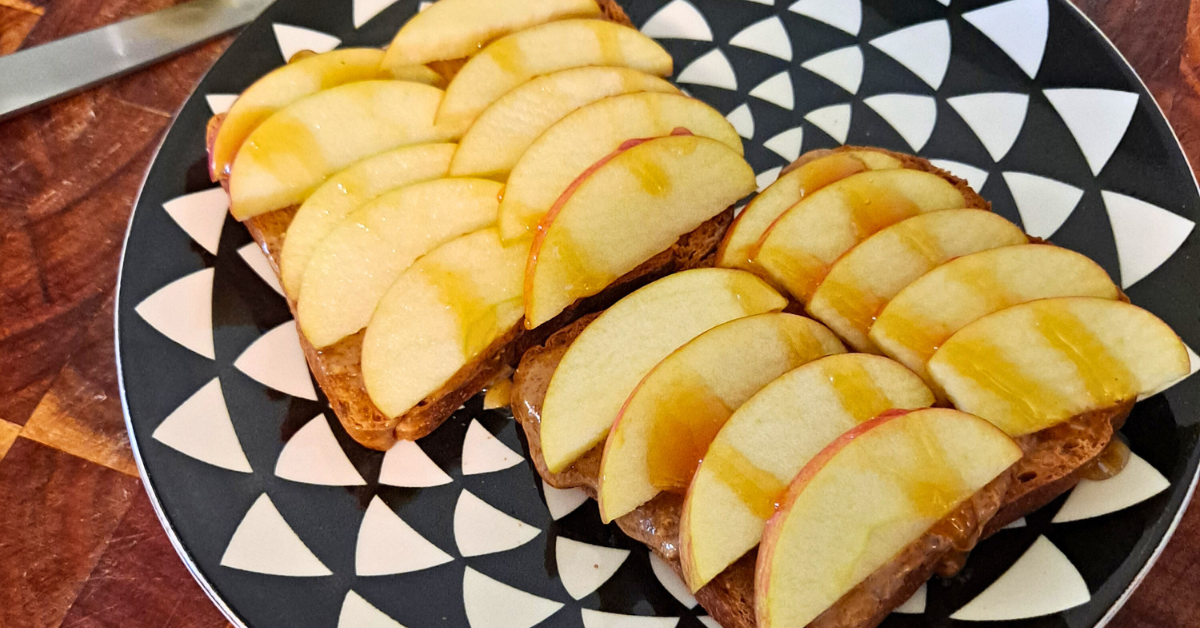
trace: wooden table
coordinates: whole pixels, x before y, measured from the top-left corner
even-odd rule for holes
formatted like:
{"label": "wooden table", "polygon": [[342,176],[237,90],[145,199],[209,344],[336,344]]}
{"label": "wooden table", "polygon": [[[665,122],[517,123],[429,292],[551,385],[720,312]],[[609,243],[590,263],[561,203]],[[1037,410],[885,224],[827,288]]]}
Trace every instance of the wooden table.
{"label": "wooden table", "polygon": [[[121,245],[131,207],[154,150],[175,111],[232,38],[225,38],[175,59],[0,125],[0,626],[7,628],[44,627],[221,627],[229,625],[187,573],[159,525],[137,475],[124,426],[115,373],[112,329],[113,294]],[[1074,0],[1111,38],[1141,74],[1178,133],[1193,164],[1200,164],[1200,0]],[[1193,504],[1155,568],[1111,625],[1117,627],[1194,628],[1200,625],[1200,503]],[[174,0],[0,0],[0,55],[172,4]]]}

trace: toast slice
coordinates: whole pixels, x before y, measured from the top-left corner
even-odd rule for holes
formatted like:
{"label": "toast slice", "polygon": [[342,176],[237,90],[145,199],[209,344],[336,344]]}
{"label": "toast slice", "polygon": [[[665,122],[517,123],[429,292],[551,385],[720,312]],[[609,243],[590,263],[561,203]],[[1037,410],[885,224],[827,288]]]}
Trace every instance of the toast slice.
{"label": "toast slice", "polygon": [[[836,628],[867,628],[877,625],[891,610],[909,598],[934,572],[942,572],[944,563],[959,561],[980,537],[984,524],[999,510],[1012,474],[1005,473],[980,492],[851,591],[813,622],[813,626]],[[595,447],[562,472],[550,473],[542,455],[540,440],[540,412],[552,375],[572,342],[598,314],[584,316],[550,336],[544,344],[527,350],[513,378],[512,410],[526,437],[531,461],[548,485],[558,488],[580,488],[595,499],[604,444]],[[754,549],[695,593],[696,600],[725,628],[754,628],[754,576],[757,553]],[[624,533],[648,546],[682,576],[678,548],[683,495],[665,492],[615,521]]]}
{"label": "toast slice", "polygon": [[[541,342],[551,333],[582,314],[604,308],[635,289],[667,274],[696,267],[706,260],[719,243],[733,218],[733,209],[728,209],[679,239],[670,249],[653,257],[617,280],[600,293],[578,302],[554,319],[534,330],[526,331],[522,322],[498,339],[439,389],[400,416],[390,419],[376,407],[367,394],[361,370],[362,331],[323,349],[315,349],[301,333],[300,343],[314,377],[347,433],[363,446],[385,451],[397,440],[414,440],[429,434],[464,403],[507,369],[514,366],[525,349]],[[274,273],[280,274],[279,261],[287,229],[299,208],[293,206],[257,216],[244,222],[248,230],[267,258]],[[605,19],[626,25],[633,25],[620,6],[612,0],[598,0]],[[437,62],[432,66],[449,80],[461,65],[461,61]],[[218,115],[209,120],[206,137],[210,151],[223,117]],[[298,311],[294,295],[286,295],[294,317]],[[228,191],[228,178],[223,174],[217,181]]]}

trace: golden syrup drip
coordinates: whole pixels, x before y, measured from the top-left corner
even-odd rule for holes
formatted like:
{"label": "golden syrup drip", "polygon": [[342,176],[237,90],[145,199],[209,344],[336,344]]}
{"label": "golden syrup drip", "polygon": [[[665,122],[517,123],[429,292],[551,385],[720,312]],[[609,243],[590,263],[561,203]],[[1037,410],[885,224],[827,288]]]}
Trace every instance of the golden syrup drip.
{"label": "golden syrup drip", "polygon": [[1015,304],[1020,300],[1012,295],[1005,284],[1001,282],[992,266],[977,263],[960,266],[954,276],[955,281],[968,287],[986,304],[985,314],[999,311]]}
{"label": "golden syrup drip", "polygon": [[1062,414],[1064,401],[1059,394],[1038,381],[1021,372],[1019,368],[1003,356],[1000,349],[983,338],[974,341],[952,343],[942,348],[946,362],[954,365],[961,375],[992,394],[1009,403],[1012,409],[1011,416],[1015,424],[1002,426],[1008,434],[1021,434],[1041,428],[1041,418],[1047,414]]}
{"label": "golden syrup drip", "polygon": [[1112,355],[1099,339],[1087,329],[1083,322],[1065,309],[1051,307],[1036,307],[1034,311],[1035,323],[1040,333],[1053,348],[1075,365],[1095,406],[1102,407],[1136,396],[1136,378],[1117,357]]}
{"label": "golden syrup drip", "polygon": [[570,279],[561,288],[574,297],[588,296],[597,293],[615,280],[616,276],[597,267],[588,257],[584,248],[575,242],[568,229],[559,229],[547,234],[537,258],[539,263],[545,261],[557,261],[562,268],[563,276]]}
{"label": "golden syrup drip", "polygon": [[288,59],[287,64],[291,64],[312,57],[316,56],[317,53],[308,49],[303,49],[296,52]]}
{"label": "golden syrup drip", "polygon": [[668,392],[656,405],[648,444],[647,463],[651,485],[659,490],[682,492],[687,489],[696,470],[716,435],[732,413],[732,409],[719,397],[712,392],[704,379],[688,369],[671,378]]}
{"label": "golden syrup drip", "polygon": [[940,243],[929,231],[915,227],[908,223],[902,222],[897,224],[897,234],[904,245],[916,256],[928,262],[927,268],[931,269],[945,261],[946,257]]}
{"label": "golden syrup drip", "polygon": [[738,498],[754,515],[763,520],[767,520],[774,514],[778,501],[783,495],[787,488],[786,484],[777,479],[774,475],[757,467],[748,458],[735,448],[723,441],[712,444],[705,458],[706,468],[710,469],[716,478],[733,491]]}
{"label": "golden syrup drip", "polygon": [[851,212],[851,220],[860,241],[886,227],[918,214],[920,210],[918,205],[889,187],[879,185],[872,181],[860,178],[859,180],[848,181],[841,188]]}
{"label": "golden syrup drip", "polygon": [[865,334],[873,324],[877,314],[886,303],[883,299],[868,291],[848,283],[826,279],[818,288],[818,293],[823,295],[828,305],[834,309],[838,316],[850,323],[857,330]]}
{"label": "golden syrup drip", "polygon": [[511,38],[496,42],[488,47],[487,53],[501,71],[507,74],[519,75],[524,73],[526,65],[524,52],[520,49],[519,41]]}
{"label": "golden syrup drip", "polygon": [[[779,246],[763,249],[761,243],[752,250],[749,264],[752,269],[765,269],[770,276],[776,277],[793,296],[802,301],[809,300],[830,268],[817,257],[797,248],[791,248]],[[770,234],[769,230],[763,240]]]}
{"label": "golden syrup drip", "polygon": [[1081,470],[1081,474],[1084,479],[1095,481],[1102,481],[1113,477],[1120,473],[1127,465],[1132,455],[1130,448],[1115,435],[1101,453]]}
{"label": "golden syrup drip", "polygon": [[[912,508],[923,517],[940,519],[956,506],[966,492],[965,482],[957,471],[947,460],[946,452],[940,444],[930,425],[922,421],[911,421],[903,432],[905,443],[899,443],[885,451],[872,452],[870,456],[872,467],[881,471],[884,477],[890,477],[901,491]],[[897,460],[894,456],[896,450],[912,453],[912,459]]]}
{"label": "golden syrup drip", "polygon": [[797,202],[820,189],[850,176],[867,170],[866,165],[860,160],[850,155],[843,153],[836,153],[826,157],[814,160],[800,167],[795,177],[788,179],[795,182],[798,194]]}
{"label": "golden syrup drip", "polygon": [[281,116],[268,125],[260,126],[246,147],[266,171],[272,173],[282,184],[294,187],[310,185],[314,180],[319,180],[322,174],[329,171],[321,147],[308,126],[290,117]]}
{"label": "golden syrup drip", "polygon": [[923,323],[917,315],[898,308],[893,312],[889,312],[885,326],[881,329],[889,338],[917,354],[922,361],[927,363],[948,336],[945,332],[939,333]]}
{"label": "golden syrup drip", "polygon": [[486,410],[508,407],[511,402],[511,395],[512,383],[511,379],[504,378],[495,382],[488,387],[483,402],[483,408]]}
{"label": "golden syrup drip", "polygon": [[460,272],[426,261],[421,270],[431,286],[437,290],[439,301],[455,314],[458,321],[460,336],[460,344],[464,358],[468,360],[478,355],[491,344],[498,331],[497,307],[489,303],[476,289],[473,283]]}
{"label": "golden syrup drip", "polygon": [[622,161],[629,173],[636,178],[642,190],[651,196],[664,197],[671,191],[672,185],[669,177],[661,165],[655,160],[644,155],[644,151],[626,152]]}
{"label": "golden syrup drip", "polygon": [[596,24],[588,24],[596,38],[602,63],[599,65],[616,66],[624,66],[625,58],[619,39],[618,31],[610,25],[605,23]]}
{"label": "golden syrup drip", "polygon": [[863,366],[855,360],[843,359],[822,365],[823,373],[830,383],[842,406],[856,423],[861,423],[874,418],[892,407],[886,395],[877,385]]}

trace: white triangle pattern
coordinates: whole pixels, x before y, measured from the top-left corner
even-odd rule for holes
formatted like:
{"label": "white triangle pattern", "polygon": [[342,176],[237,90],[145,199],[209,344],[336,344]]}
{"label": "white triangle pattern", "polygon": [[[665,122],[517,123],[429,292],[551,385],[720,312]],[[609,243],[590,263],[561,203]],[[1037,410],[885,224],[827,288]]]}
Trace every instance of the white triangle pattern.
{"label": "white triangle pattern", "polygon": [[1000,161],[1009,151],[1015,143],[1023,126],[1028,108],[1029,98],[1028,94],[993,92],[961,96],[947,99],[947,101],[963,119],[982,143],[994,161]]}
{"label": "white triangle pattern", "polygon": [[256,381],[277,391],[301,398],[315,401],[317,398],[304,355],[299,343],[298,333],[294,321],[289,320],[266,333],[246,348],[234,363],[234,367]]}
{"label": "white triangle pattern", "polygon": [[426,539],[405,522],[379,496],[373,496],[360,526],[356,544],[356,575],[361,576],[374,576],[407,573],[426,569],[454,561],[451,556]]}
{"label": "white triangle pattern", "polygon": [[1195,223],[1183,217],[1136,198],[1108,191],[1101,191],[1116,242],[1122,288],[1128,288],[1147,276],[1173,255],[1183,243],[1195,227]]}
{"label": "white triangle pattern", "polygon": [[200,355],[210,359],[215,359],[212,323],[212,297],[213,279],[215,272],[213,268],[205,268],[171,282],[148,297],[135,307],[135,311],[152,327],[166,337]]}
{"label": "white triangle pattern", "polygon": [[1136,454],[1131,454],[1125,468],[1114,477],[1101,481],[1083,480],[1074,488],[1066,501],[1052,519],[1052,523],[1061,523],[1102,516],[1125,509],[1149,499],[1170,487],[1170,482],[1156,469]]}
{"label": "white triangle pattern", "polygon": [[716,48],[696,59],[683,69],[677,78],[677,82],[708,86],[731,90],[737,90],[737,81],[735,72],[727,58],[719,48]]}
{"label": "white triangle pattern", "polygon": [[605,547],[580,542],[560,536],[555,541],[555,555],[559,579],[570,596],[576,600],[580,600],[596,590],[611,578],[629,556],[629,550]]}
{"label": "white triangle pattern", "polygon": [[937,103],[933,97],[909,94],[884,94],[867,98],[863,101],[893,127],[913,150],[919,152],[931,136],[937,120]]}
{"label": "white triangle pattern", "polygon": [[774,6],[774,0],[748,0],[748,1],[769,6]]}
{"label": "white triangle pattern", "polygon": [[301,483],[331,486],[358,486],[366,484],[339,444],[323,412],[313,418],[291,437],[279,455],[274,472],[277,477]]}
{"label": "white triangle pattern", "polygon": [[971,165],[951,160],[937,159],[931,159],[930,162],[935,166],[947,171],[956,176],[967,181],[968,185],[977,192],[983,189],[988,179],[989,175],[988,171],[976,167]]}
{"label": "white triangle pattern", "polygon": [[583,628],[672,628],[679,623],[679,617],[661,617],[617,614],[587,609],[581,609]]}
{"label": "white triangle pattern", "polygon": [[864,70],[864,60],[862,52],[859,46],[855,45],[834,50],[812,58],[802,63],[801,67],[827,79],[852,94],[856,94],[861,84]]}
{"label": "white triangle pattern", "polygon": [[1090,594],[1086,583],[1067,557],[1044,536],[1039,536],[1030,548],[997,580],[970,602],[951,615],[952,619],[971,621],[997,621],[1023,619],[1051,614],[1083,604],[1090,600]]}
{"label": "white triangle pattern", "polygon": [[228,112],[237,98],[238,94],[206,94],[205,99],[213,115],[219,115]]}
{"label": "white triangle pattern", "polygon": [[743,103],[728,114],[726,118],[740,136],[746,139],[752,139],[755,132],[755,125],[753,116],[751,111],[747,104]]}
{"label": "white triangle pattern", "polygon": [[195,241],[212,255],[217,255],[220,238],[229,206],[229,196],[222,187],[217,187],[181,196],[164,203],[163,208],[172,219]]}
{"label": "white triangle pattern", "polygon": [[782,22],[778,16],[772,16],[748,26],[732,37],[729,43],[734,46],[756,51],[788,61],[792,60],[793,51],[790,38]]}
{"label": "white triangle pattern", "polygon": [[483,474],[507,469],[522,463],[523,457],[509,448],[501,442],[476,420],[472,419],[468,427],[464,440],[461,461],[463,475]]}
{"label": "white triangle pattern", "polygon": [[795,127],[774,136],[764,142],[763,146],[781,156],[789,162],[796,160],[801,153],[803,140],[803,127]]}
{"label": "white triangle pattern", "polygon": [[298,52],[304,50],[310,50],[318,54],[328,52],[336,48],[342,41],[337,37],[311,29],[285,24],[275,23],[271,25],[282,56],[285,63],[289,60]]}
{"label": "white triangle pattern", "polygon": [[470,628],[530,628],[551,616],[563,607],[562,603],[536,596],[488,577],[467,566],[464,573],[463,586],[464,606]]}
{"label": "white triangle pattern", "polygon": [[951,53],[951,39],[948,22],[943,19],[913,25],[873,39],[869,43],[894,59],[933,88],[938,89],[943,81],[949,64]]}
{"label": "white triangle pattern", "polygon": [[426,0],[422,0],[418,5],[418,12],[422,12],[431,6],[434,2]]}
{"label": "white triangle pattern", "polygon": [[468,557],[507,551],[528,543],[540,534],[539,528],[525,523],[495,508],[464,489],[461,493],[455,508],[453,526],[456,543],[461,556]]}
{"label": "white triangle pattern", "polygon": [[771,103],[790,111],[794,108],[794,90],[789,72],[785,70],[765,80],[750,91],[749,95]]}
{"label": "white triangle pattern", "polygon": [[927,584],[922,584],[912,596],[902,604],[893,610],[894,613],[905,614],[922,614],[925,612],[927,600]]}
{"label": "white triangle pattern", "polygon": [[686,0],[673,0],[649,18],[640,31],[647,36],[658,39],[684,39],[702,41],[713,41],[713,34],[703,14],[692,4]]}
{"label": "white triangle pattern", "polygon": [[270,287],[280,295],[285,294],[266,256],[257,243],[251,242],[237,249],[238,254],[253,271]]}
{"label": "white triangle pattern", "polygon": [[345,596],[339,615],[337,628],[405,628],[402,625],[372,605],[351,589]]}
{"label": "white triangle pattern", "polygon": [[723,628],[716,620],[709,616],[700,616],[696,618],[707,628]]}
{"label": "white triangle pattern", "polygon": [[557,521],[574,511],[587,501],[588,495],[580,488],[560,489],[552,487],[543,481],[543,492],[547,508],[553,520]]}
{"label": "white triangle pattern", "polygon": [[1005,526],[1001,529],[1017,529],[1026,527],[1028,525],[1027,521],[1025,517],[1021,517]]}
{"label": "white triangle pattern", "polygon": [[353,0],[353,22],[356,29],[360,28],[369,21],[384,10],[396,2],[398,0]]}
{"label": "white triangle pattern", "polygon": [[675,571],[654,552],[650,550],[649,558],[652,571],[656,578],[668,593],[687,608],[691,609],[696,607],[698,603],[687,586]]}
{"label": "white triangle pattern", "polygon": [[757,191],[760,192],[777,180],[782,170],[782,166],[778,166],[759,173],[756,177],[756,183]]}
{"label": "white triangle pattern", "polygon": [[799,0],[789,7],[789,11],[817,20],[844,31],[852,35],[858,35],[861,26],[862,16],[862,9],[860,0]]}
{"label": "white triangle pattern", "polygon": [[283,518],[265,492],[254,503],[236,529],[220,561],[221,566],[252,572],[273,575],[299,577],[329,576],[333,573],[313,554]]}
{"label": "white triangle pattern", "polygon": [[805,115],[804,119],[823,131],[839,143],[844,144],[847,140],[852,114],[852,109],[850,103],[843,103],[824,107],[811,111]]}
{"label": "white triangle pattern", "polygon": [[453,480],[441,468],[436,465],[416,442],[402,440],[396,442],[386,453],[382,463],[378,481],[382,485],[411,488],[424,488],[449,484]]}
{"label": "white triangle pattern", "polygon": [[1011,0],[964,13],[962,17],[991,40],[1015,62],[1031,79],[1036,77],[1044,55],[1049,29],[1049,12],[1047,0]]}
{"label": "white triangle pattern", "polygon": [[1015,172],[1004,172],[1003,177],[1010,191],[1021,217],[1023,229],[1031,236],[1046,239],[1050,238],[1065,222],[1077,206],[1083,195],[1083,189],[1045,177],[1029,173]]}
{"label": "white triangle pattern", "polygon": [[1064,89],[1048,89],[1043,92],[1060,116],[1076,141],[1094,175],[1098,175],[1117,148],[1126,132],[1138,103],[1139,97],[1136,93],[1102,89],[1068,88]]}
{"label": "white triangle pattern", "polygon": [[167,416],[152,433],[153,439],[193,458],[221,468],[250,474],[252,469],[241,446],[228,411],[218,377],[214,378],[185,401]]}

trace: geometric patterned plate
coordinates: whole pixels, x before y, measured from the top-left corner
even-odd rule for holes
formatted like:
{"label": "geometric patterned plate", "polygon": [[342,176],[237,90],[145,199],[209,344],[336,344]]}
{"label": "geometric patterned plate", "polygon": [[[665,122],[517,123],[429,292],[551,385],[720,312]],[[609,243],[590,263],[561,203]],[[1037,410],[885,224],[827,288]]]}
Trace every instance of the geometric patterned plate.
{"label": "geometric patterned plate", "polygon": [[[348,439],[307,372],[279,286],[244,228],[228,216],[226,197],[207,180],[203,139],[206,119],[296,50],[386,44],[402,23],[422,7],[416,0],[280,0],[243,32],[184,105],[150,169],[129,228],[122,266],[116,322],[123,399],[138,465],[164,526],[188,568],[234,624],[251,627],[656,628],[714,626],[672,573],[642,546],[600,522],[594,502],[542,485],[527,458],[525,443],[507,410],[484,411],[477,397],[428,438],[380,454]],[[967,179],[999,212],[1035,235],[1087,254],[1116,278],[1134,302],[1163,318],[1192,346],[1200,346],[1200,271],[1193,228],[1200,215],[1196,182],[1170,127],[1131,68],[1088,20],[1064,0],[631,0],[622,3],[637,26],[673,53],[679,86],[725,113],[745,140],[746,156],[764,187],[800,152],[846,142],[918,153]],[[1191,378],[1138,404],[1122,434],[1137,455],[1122,476],[1084,485],[981,544],[957,578],[933,581],[884,622],[884,626],[1095,627],[1109,619],[1161,551],[1195,483],[1200,446],[1200,378]]]}

